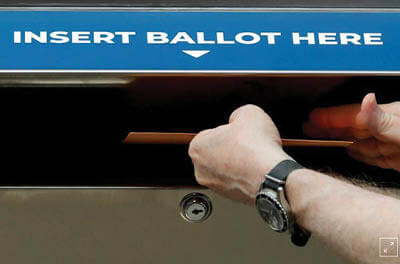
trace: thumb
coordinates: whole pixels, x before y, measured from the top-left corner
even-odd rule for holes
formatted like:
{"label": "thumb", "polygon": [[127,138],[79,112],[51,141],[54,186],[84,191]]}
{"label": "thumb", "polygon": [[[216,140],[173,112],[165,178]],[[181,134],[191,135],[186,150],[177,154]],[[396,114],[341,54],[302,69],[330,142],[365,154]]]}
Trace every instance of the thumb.
{"label": "thumb", "polygon": [[384,111],[381,106],[377,104],[376,98],[374,93],[368,93],[364,98],[361,105],[361,110],[357,117],[357,122],[363,127],[367,127],[373,136],[380,140],[384,142],[392,142],[400,144],[400,118],[390,113]]}

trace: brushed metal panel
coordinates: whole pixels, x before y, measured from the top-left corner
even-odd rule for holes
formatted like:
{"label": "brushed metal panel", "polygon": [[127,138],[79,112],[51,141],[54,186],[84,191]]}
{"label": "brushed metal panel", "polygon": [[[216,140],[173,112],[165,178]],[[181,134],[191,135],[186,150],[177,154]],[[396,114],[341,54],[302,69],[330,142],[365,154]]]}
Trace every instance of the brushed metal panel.
{"label": "brushed metal panel", "polygon": [[303,264],[314,263],[337,264],[342,262],[328,251],[314,238],[306,248],[298,248],[291,245],[288,237],[271,231],[264,226],[255,209],[220,198],[207,191],[213,201],[214,207],[213,213],[207,221],[201,224],[190,224],[180,218],[177,208],[180,200],[189,190],[11,190],[0,190],[0,250],[2,262],[10,264],[17,263],[189,263],[293,263]]}

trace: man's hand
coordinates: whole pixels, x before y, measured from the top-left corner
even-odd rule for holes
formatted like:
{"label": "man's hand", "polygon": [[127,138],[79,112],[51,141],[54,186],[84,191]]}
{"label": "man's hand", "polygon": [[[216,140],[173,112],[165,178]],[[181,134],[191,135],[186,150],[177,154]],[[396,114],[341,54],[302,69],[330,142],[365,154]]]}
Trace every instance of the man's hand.
{"label": "man's hand", "polygon": [[206,186],[220,194],[234,200],[249,204],[254,204],[254,200],[259,187],[264,178],[265,173],[269,172],[273,167],[281,161],[290,158],[282,149],[280,136],[278,131],[272,120],[263,110],[256,106],[250,105],[246,105],[234,111],[230,117],[228,124],[200,132],[191,142],[189,150],[189,154],[192,159],[195,169],[195,175],[199,184]]}
{"label": "man's hand", "polygon": [[350,156],[365,163],[383,168],[390,168],[400,171],[400,102],[378,105],[374,94],[369,94],[364,97],[361,106],[357,104],[315,109],[310,114],[309,121],[303,125],[303,131],[309,136],[322,138],[327,137],[341,139],[355,139],[355,143],[348,148],[348,152]]}

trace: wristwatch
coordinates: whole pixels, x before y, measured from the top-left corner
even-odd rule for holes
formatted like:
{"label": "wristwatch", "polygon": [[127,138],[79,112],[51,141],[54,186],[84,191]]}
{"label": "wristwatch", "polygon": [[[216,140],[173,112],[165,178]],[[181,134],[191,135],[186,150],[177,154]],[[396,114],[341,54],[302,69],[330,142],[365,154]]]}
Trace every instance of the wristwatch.
{"label": "wristwatch", "polygon": [[262,218],[272,230],[283,233],[286,232],[291,234],[291,241],[298,246],[305,246],[311,235],[311,233],[301,227],[296,223],[295,218],[291,211],[289,203],[287,201],[285,193],[285,186],[286,180],[290,173],[297,169],[305,168],[293,160],[284,160],[277,164],[270,172],[265,175],[265,180],[261,185],[256,197],[256,207]]}

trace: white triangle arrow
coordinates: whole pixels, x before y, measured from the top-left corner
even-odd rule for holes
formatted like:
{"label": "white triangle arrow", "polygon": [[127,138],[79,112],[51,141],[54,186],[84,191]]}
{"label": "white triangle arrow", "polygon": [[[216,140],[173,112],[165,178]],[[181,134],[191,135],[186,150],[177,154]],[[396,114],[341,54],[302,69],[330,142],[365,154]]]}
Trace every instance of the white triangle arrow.
{"label": "white triangle arrow", "polygon": [[210,52],[210,50],[183,50],[181,51],[197,59],[198,58]]}

